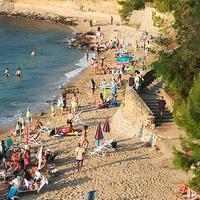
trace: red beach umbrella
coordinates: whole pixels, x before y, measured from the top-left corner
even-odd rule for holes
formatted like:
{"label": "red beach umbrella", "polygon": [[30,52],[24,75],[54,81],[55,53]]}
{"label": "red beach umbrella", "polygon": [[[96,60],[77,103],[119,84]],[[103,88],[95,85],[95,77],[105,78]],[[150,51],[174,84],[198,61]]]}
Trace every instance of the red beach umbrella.
{"label": "red beach umbrella", "polygon": [[102,140],[103,138],[103,134],[101,126],[101,125],[100,121],[97,126],[95,137],[96,141],[96,145],[98,148],[99,144],[99,140]]}
{"label": "red beach umbrella", "polygon": [[108,134],[110,131],[110,125],[109,116],[107,116],[103,127],[103,131],[106,132],[106,141],[108,141]]}
{"label": "red beach umbrella", "polygon": [[110,125],[109,116],[107,116],[103,127],[103,131],[107,133],[111,132],[110,131]]}

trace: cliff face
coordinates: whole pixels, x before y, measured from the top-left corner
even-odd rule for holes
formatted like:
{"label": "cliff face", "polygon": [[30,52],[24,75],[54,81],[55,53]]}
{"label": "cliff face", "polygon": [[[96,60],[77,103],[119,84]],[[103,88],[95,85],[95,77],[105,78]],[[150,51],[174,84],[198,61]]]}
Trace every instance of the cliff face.
{"label": "cliff face", "polygon": [[118,6],[117,0],[0,0],[0,11],[5,10],[17,11],[22,12],[32,12],[44,14],[48,13],[49,14],[56,14],[64,16],[74,16],[92,19],[100,21],[110,20],[110,16],[113,15],[114,17],[115,22],[120,22],[120,18],[118,14],[119,4]]}

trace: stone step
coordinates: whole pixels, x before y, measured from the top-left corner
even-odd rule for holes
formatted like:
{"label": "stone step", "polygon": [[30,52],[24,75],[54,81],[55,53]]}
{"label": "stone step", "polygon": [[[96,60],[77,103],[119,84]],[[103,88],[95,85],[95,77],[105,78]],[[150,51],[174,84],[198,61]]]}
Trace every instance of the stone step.
{"label": "stone step", "polygon": [[168,122],[155,122],[155,127],[157,130],[161,130],[166,129],[167,131],[167,128],[162,128],[168,126],[169,126],[169,127],[173,125],[175,123],[172,121]]}
{"label": "stone step", "polygon": [[[165,117],[165,118],[169,117],[173,118],[172,113],[166,111],[163,113],[163,117]],[[157,116],[157,112],[155,112],[154,114],[155,118]]]}
{"label": "stone step", "polygon": [[173,121],[173,119],[167,119],[164,118],[160,119],[155,119],[155,124],[164,123],[174,122]]}

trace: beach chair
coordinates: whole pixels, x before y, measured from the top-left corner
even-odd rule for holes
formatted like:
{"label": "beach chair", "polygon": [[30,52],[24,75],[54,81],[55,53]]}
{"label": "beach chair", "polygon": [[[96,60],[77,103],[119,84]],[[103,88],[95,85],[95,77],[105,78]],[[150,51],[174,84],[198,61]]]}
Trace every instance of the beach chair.
{"label": "beach chair", "polygon": [[96,192],[97,194],[96,190],[92,190],[94,191],[89,191],[87,195],[85,196],[87,197],[82,197],[81,200],[95,200],[96,198]]}
{"label": "beach chair", "polygon": [[37,131],[41,133],[46,133],[47,132],[48,134],[51,129],[48,127],[44,125],[42,125]]}
{"label": "beach chair", "polygon": [[40,136],[40,132],[38,132],[31,138],[29,138],[29,143],[33,143],[37,145],[39,145],[43,143],[41,141],[37,141],[37,140],[39,137]]}
{"label": "beach chair", "polygon": [[6,199],[11,199],[16,196],[17,192],[18,192],[16,188],[15,187],[11,187],[7,195],[6,194]]}
{"label": "beach chair", "polygon": [[7,150],[11,150],[13,145],[13,141],[11,137],[8,137],[5,142],[5,143]]}
{"label": "beach chair", "polygon": [[105,141],[103,145],[105,149],[112,150],[110,151],[115,151],[116,149],[117,142],[116,139],[112,138],[114,139],[108,140],[110,141]]}
{"label": "beach chair", "polygon": [[78,115],[77,113],[72,120],[72,121],[78,123],[76,124],[81,124],[81,121],[80,116],[83,111],[82,109],[79,113],[78,111]]}
{"label": "beach chair", "polygon": [[100,145],[102,146],[95,147],[92,152],[88,152],[90,153],[90,157],[91,156],[95,155],[105,157],[107,154],[106,149],[104,145]]}

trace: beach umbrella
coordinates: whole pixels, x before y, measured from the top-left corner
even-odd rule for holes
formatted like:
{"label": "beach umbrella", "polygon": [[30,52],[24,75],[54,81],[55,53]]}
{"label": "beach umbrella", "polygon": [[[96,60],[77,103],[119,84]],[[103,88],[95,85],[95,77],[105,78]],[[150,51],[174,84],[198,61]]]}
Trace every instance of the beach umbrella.
{"label": "beach umbrella", "polygon": [[21,131],[25,129],[25,119],[24,121],[23,113],[21,113],[19,118],[18,121]]}
{"label": "beach umbrella", "polygon": [[99,141],[103,139],[103,134],[101,126],[101,125],[100,121],[97,126],[95,137],[96,141],[96,146],[99,146]]}
{"label": "beach umbrella", "polygon": [[16,125],[15,132],[16,136],[19,136],[21,131],[21,129],[18,121]]}
{"label": "beach umbrella", "polygon": [[106,132],[106,141],[108,141],[108,134],[110,131],[110,125],[109,116],[107,116],[103,127],[103,131]]}
{"label": "beach umbrella", "polygon": [[38,170],[42,169],[41,168],[42,162],[42,158],[43,146],[41,146],[39,150],[38,159]]}
{"label": "beach umbrella", "polygon": [[28,107],[27,110],[26,114],[26,118],[28,123],[26,127],[25,135],[25,139],[27,145],[28,143],[29,133],[29,129],[30,123],[32,120],[32,116],[30,111],[30,107]]}
{"label": "beach umbrella", "polygon": [[32,121],[32,116],[30,111],[30,107],[27,108],[26,117],[27,121],[30,122]]}

